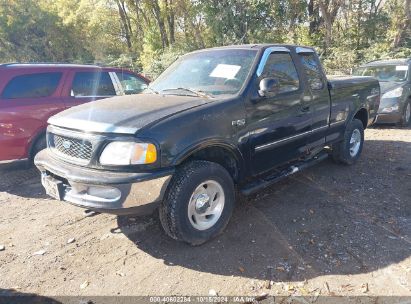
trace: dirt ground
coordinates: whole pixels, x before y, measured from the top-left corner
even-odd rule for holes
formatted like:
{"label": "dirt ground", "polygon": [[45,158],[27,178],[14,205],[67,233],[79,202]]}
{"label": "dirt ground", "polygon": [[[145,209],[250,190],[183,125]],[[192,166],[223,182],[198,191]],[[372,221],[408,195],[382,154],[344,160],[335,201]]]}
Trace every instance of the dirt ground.
{"label": "dirt ground", "polygon": [[258,295],[263,293],[281,295],[411,295],[411,129],[375,128],[366,130],[366,140],[362,156],[358,163],[351,167],[336,165],[330,160],[292,176],[238,205],[227,230],[218,238],[202,246],[192,247],[169,239],[162,231],[157,217],[132,218],[101,214],[87,217],[82,209],[48,198],[41,187],[36,169],[0,171],[0,244],[6,246],[0,253],[0,292],[34,293],[47,296],[81,295],[208,295],[213,290],[219,295]]}

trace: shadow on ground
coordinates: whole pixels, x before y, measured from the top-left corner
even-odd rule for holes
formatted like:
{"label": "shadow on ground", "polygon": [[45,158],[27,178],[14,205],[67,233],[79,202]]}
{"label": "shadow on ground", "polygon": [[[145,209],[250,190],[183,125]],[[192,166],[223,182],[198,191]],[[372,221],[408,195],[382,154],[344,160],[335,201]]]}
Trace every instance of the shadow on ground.
{"label": "shadow on ground", "polygon": [[36,294],[28,293],[24,293],[17,291],[13,289],[1,289],[0,287],[0,304],[9,304],[13,303],[14,304],[28,304],[26,303],[35,304],[60,304],[61,302],[51,298],[42,296]]}
{"label": "shadow on ground", "polygon": [[[375,271],[408,258],[411,253],[411,208],[410,204],[411,182],[411,143],[399,141],[367,141],[360,161],[354,166],[349,167],[337,165],[329,160],[274,185],[238,206],[228,227],[221,236],[199,247],[194,247],[171,240],[162,232],[158,218],[148,217],[134,219],[129,217],[118,217],[118,225],[124,234],[135,243],[138,248],[169,265],[177,265],[198,271],[228,276],[233,275],[262,279],[279,280],[299,280],[329,274],[355,274]],[[140,228],[148,225],[147,229]]]}
{"label": "shadow on ground", "polygon": [[0,192],[6,192],[15,195],[23,197],[32,198],[45,198],[47,197],[41,184],[40,174],[38,170],[34,167],[26,168],[28,167],[19,166],[17,167],[9,167],[0,169]]}
{"label": "shadow on ground", "polygon": [[[356,274],[374,271],[402,261],[411,255],[411,142],[367,140],[361,158],[355,166],[348,167],[337,165],[328,159],[316,166],[283,180],[237,206],[229,226],[221,236],[199,247],[193,247],[171,240],[164,234],[156,217],[133,218],[127,217],[118,217],[118,227],[139,249],[169,265],[178,265],[188,269],[227,276],[233,275],[253,278],[279,280],[301,280],[327,274]],[[0,190],[22,197],[46,197],[42,188],[38,171],[33,168],[28,170],[0,171]]]}

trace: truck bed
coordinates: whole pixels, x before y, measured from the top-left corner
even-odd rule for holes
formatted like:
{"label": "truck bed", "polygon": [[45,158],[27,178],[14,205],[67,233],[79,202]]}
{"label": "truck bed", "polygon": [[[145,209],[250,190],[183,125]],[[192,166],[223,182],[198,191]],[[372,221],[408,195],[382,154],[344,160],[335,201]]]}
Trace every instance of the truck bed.
{"label": "truck bed", "polygon": [[379,105],[380,99],[380,88],[378,80],[372,77],[364,76],[330,76],[328,79],[331,101],[331,108],[330,123],[338,122],[340,116],[346,118],[349,112],[352,112],[352,107],[369,109],[367,120],[367,126],[373,123],[375,119]]}

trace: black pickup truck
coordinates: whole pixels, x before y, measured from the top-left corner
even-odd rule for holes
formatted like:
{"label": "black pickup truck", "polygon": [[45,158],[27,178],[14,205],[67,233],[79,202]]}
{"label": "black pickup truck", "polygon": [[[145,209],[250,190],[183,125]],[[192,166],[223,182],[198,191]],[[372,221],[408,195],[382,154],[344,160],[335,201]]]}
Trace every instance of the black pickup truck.
{"label": "black pickup truck", "polygon": [[374,122],[380,101],[380,90],[378,81],[370,77],[332,78],[327,80],[315,51],[307,46],[271,45],[243,45],[200,50],[181,57],[153,82],[144,94],[116,97],[90,103],[69,109],[50,118],[47,136],[48,148],[36,155],[35,162],[42,174],[42,182],[49,195],[84,208],[119,214],[146,214],[159,207],[160,220],[165,231],[170,237],[195,245],[205,242],[223,230],[229,221],[238,194],[247,195],[320,161],[329,155],[342,164],[353,164],[360,156],[364,140],[364,129]]}

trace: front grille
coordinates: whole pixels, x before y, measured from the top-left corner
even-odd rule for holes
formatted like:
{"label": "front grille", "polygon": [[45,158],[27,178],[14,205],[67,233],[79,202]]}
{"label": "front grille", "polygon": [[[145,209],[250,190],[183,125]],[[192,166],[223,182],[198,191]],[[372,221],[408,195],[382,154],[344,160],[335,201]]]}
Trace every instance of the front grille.
{"label": "front grille", "polygon": [[59,135],[55,134],[49,133],[49,145],[52,150],[61,156],[73,160],[77,160],[85,162],[86,161],[90,161],[92,154],[93,150],[93,146],[91,142],[85,139],[78,139]]}

